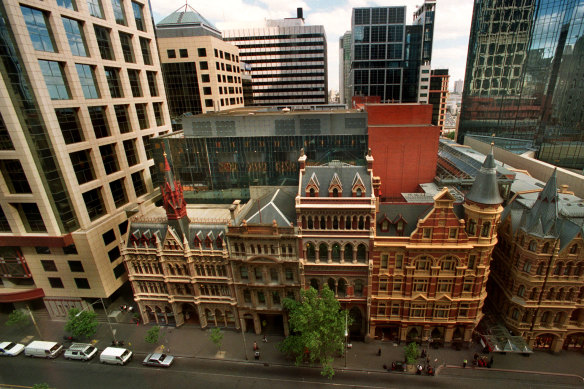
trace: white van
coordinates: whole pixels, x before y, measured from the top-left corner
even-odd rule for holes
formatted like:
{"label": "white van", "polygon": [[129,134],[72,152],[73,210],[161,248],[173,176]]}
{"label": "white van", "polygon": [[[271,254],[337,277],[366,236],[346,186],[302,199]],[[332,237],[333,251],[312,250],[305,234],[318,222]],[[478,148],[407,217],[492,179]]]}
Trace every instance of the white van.
{"label": "white van", "polygon": [[98,350],[90,344],[74,343],[65,351],[64,356],[66,359],[89,360],[94,357]]}
{"label": "white van", "polygon": [[131,351],[125,348],[107,347],[100,355],[100,362],[102,363],[113,364],[124,365],[131,359],[133,355]]}
{"label": "white van", "polygon": [[34,357],[49,358],[56,358],[60,354],[64,347],[59,343],[55,342],[43,341],[34,341],[27,345],[24,351],[26,356]]}

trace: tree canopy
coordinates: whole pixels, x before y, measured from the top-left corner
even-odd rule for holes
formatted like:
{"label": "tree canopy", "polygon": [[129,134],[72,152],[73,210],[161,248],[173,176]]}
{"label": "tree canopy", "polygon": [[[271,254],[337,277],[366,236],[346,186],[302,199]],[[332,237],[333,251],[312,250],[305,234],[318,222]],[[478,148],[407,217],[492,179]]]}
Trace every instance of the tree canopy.
{"label": "tree canopy", "polygon": [[21,326],[28,323],[30,317],[21,310],[17,309],[18,310],[15,310],[9,314],[8,319],[5,324],[9,326],[16,325]]}
{"label": "tree canopy", "polygon": [[301,292],[301,301],[285,298],[283,304],[288,311],[291,334],[280,344],[280,350],[294,357],[297,365],[304,361],[321,363],[322,368],[322,375],[330,378],[334,376],[333,362],[335,357],[343,354],[344,346],[346,325],[350,325],[351,320],[346,310],[341,310],[340,304],[336,299],[333,292],[325,285],[320,294],[312,287]]}
{"label": "tree canopy", "polygon": [[220,328],[216,327],[209,330],[208,331],[208,335],[210,339],[217,347],[220,351],[222,343],[223,339],[223,333]]}
{"label": "tree canopy", "polygon": [[89,338],[96,334],[98,324],[97,319],[97,315],[95,312],[86,310],[82,311],[76,308],[71,308],[69,311],[69,317],[68,321],[65,326],[65,330],[78,337],[85,337]]}
{"label": "tree canopy", "polygon": [[154,344],[158,342],[159,338],[160,331],[160,327],[156,325],[149,330],[148,330],[144,340],[148,343]]}

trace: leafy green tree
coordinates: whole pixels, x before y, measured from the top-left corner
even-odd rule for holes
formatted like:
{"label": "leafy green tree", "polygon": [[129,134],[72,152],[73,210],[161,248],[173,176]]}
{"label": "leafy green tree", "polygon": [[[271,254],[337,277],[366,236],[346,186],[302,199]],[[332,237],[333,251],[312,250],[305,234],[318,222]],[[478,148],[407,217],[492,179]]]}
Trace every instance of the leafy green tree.
{"label": "leafy green tree", "polygon": [[75,336],[80,337],[85,337],[89,338],[93,336],[97,331],[98,324],[97,319],[97,315],[95,312],[86,310],[81,311],[76,308],[71,308],[68,314],[69,318],[64,330],[71,333]]}
{"label": "leafy green tree", "polygon": [[454,140],[455,134],[455,133],[456,132],[452,131],[450,132],[446,135],[449,139]]}
{"label": "leafy green tree", "polygon": [[415,364],[419,356],[419,350],[418,345],[414,342],[412,342],[404,347],[405,358],[407,364]]}
{"label": "leafy green tree", "polygon": [[155,326],[148,330],[148,331],[144,340],[148,343],[154,344],[158,342],[160,333],[160,328],[159,326]]}
{"label": "leafy green tree", "polygon": [[208,330],[208,335],[210,339],[217,347],[220,351],[221,347],[223,338],[224,335],[220,328],[215,328]]}
{"label": "leafy green tree", "polygon": [[22,310],[17,309],[10,313],[9,316],[8,320],[6,321],[6,325],[11,326],[16,325],[20,326],[25,324],[28,323],[29,317],[29,316],[25,314]]}
{"label": "leafy green tree", "polygon": [[49,385],[46,383],[41,383],[39,384],[34,384],[32,387],[32,389],[50,389]]}
{"label": "leafy green tree", "polygon": [[310,363],[319,362],[322,367],[321,375],[332,378],[334,374],[333,363],[335,356],[343,355],[346,325],[351,325],[351,320],[346,310],[341,310],[340,304],[336,299],[333,292],[326,285],[319,294],[313,287],[301,292],[301,301],[285,298],[283,302],[284,307],[288,310],[291,333],[280,345],[281,351],[294,357],[297,366],[306,358]]}

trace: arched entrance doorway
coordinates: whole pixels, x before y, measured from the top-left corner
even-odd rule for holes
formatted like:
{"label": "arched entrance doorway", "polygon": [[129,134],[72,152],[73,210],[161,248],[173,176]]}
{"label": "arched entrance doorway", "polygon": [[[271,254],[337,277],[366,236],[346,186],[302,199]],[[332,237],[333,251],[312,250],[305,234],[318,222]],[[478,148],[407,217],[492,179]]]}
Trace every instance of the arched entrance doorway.
{"label": "arched entrance doorway", "polygon": [[408,331],[406,337],[406,342],[409,343],[413,342],[420,343],[421,341],[421,335],[422,333],[421,328],[417,327],[411,327]]}
{"label": "arched entrance doorway", "polygon": [[181,309],[184,319],[184,324],[192,324],[197,325],[200,323],[198,313],[196,307],[192,304],[187,303],[183,303]]}
{"label": "arched entrance doorway", "polygon": [[556,335],[551,334],[547,333],[549,334],[541,334],[536,337],[533,349],[543,350],[546,350],[551,349],[555,336]]}
{"label": "arched entrance doorway", "polygon": [[565,340],[563,345],[563,349],[568,350],[583,350],[584,348],[584,332],[580,332],[578,333],[574,333],[567,336]]}
{"label": "arched entrance doorway", "polygon": [[363,336],[362,330],[363,328],[363,316],[361,310],[357,307],[352,307],[349,312],[349,317],[353,320],[349,328],[349,334],[352,339],[361,339]]}

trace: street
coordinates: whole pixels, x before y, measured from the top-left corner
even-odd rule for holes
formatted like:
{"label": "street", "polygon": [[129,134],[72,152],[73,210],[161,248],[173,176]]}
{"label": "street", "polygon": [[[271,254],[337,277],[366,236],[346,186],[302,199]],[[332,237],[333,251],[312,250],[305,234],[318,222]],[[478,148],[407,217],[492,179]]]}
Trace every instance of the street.
{"label": "street", "polygon": [[0,359],[0,385],[31,386],[36,383],[46,382],[53,388],[61,389],[74,388],[172,388],[181,387],[258,389],[276,386],[280,389],[297,389],[299,383],[310,388],[338,387],[381,388],[401,388],[405,387],[420,388],[471,388],[477,389],[498,387],[503,388],[582,388],[582,382],[572,377],[551,376],[498,371],[451,368],[443,369],[438,377],[406,375],[401,373],[369,372],[340,369],[332,380],[320,377],[320,369],[244,362],[238,362],[186,357],[178,358],[173,366],[167,370],[145,367],[140,364],[145,354],[136,354],[131,363],[125,366],[101,365],[97,356],[90,362],[71,361],[65,360],[62,356],[54,360],[33,359],[22,356]]}

